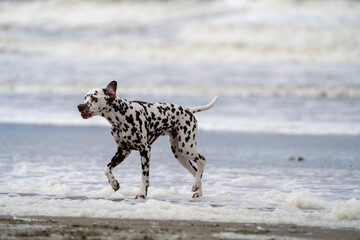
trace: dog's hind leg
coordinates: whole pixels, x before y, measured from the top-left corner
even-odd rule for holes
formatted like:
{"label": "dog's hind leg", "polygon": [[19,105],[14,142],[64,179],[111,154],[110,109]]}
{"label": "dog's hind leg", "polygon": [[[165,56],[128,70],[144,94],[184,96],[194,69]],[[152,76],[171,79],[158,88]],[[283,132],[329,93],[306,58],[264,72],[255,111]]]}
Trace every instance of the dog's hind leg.
{"label": "dog's hind leg", "polygon": [[197,168],[192,164],[190,160],[186,158],[179,152],[179,148],[178,141],[177,133],[173,133],[169,134],[169,140],[171,147],[171,149],[175,157],[184,168],[185,168],[195,177],[197,170]]}
{"label": "dog's hind leg", "polygon": [[195,163],[196,162],[198,169],[198,170],[195,177],[194,178],[194,183],[192,187],[192,191],[196,193],[193,194],[193,198],[197,198],[202,196],[202,183],[201,181],[204,169],[206,163],[206,159],[201,154],[197,154],[197,155],[194,159]]}
{"label": "dog's hind leg", "polygon": [[115,191],[117,191],[120,187],[120,186],[118,182],[115,178],[112,173],[112,169],[113,169],[123,161],[131,152],[132,151],[123,150],[120,148],[119,147],[115,155],[111,160],[111,162],[106,165],[104,169],[104,172],[107,177],[110,184],[114,190]]}
{"label": "dog's hind leg", "polygon": [[194,182],[192,187],[192,191],[195,192],[193,196],[193,198],[197,198],[202,196],[202,184],[201,180],[204,169],[205,168],[206,160],[202,155],[197,152],[196,145],[196,133],[197,133],[196,129],[192,132],[184,132],[180,131],[178,135],[178,142],[179,152],[187,159],[195,162],[197,166],[197,170],[195,175],[194,178]]}

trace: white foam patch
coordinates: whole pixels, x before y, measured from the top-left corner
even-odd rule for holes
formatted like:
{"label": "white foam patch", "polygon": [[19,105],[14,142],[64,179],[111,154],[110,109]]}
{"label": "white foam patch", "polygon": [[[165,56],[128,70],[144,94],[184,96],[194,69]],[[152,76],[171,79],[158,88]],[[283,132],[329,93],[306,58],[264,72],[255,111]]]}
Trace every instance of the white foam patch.
{"label": "white foam patch", "polygon": [[124,195],[119,191],[115,192],[110,185],[99,190],[93,191],[92,190],[89,194],[90,196],[101,197],[110,197],[114,198],[115,197],[124,198]]}
{"label": "white foam patch", "polygon": [[72,192],[69,187],[63,184],[62,185],[58,179],[50,179],[45,186],[39,189],[41,193],[45,194],[54,195],[59,195],[68,196],[72,194]]}
{"label": "white foam patch", "polygon": [[148,196],[152,198],[159,198],[175,196],[179,195],[179,193],[176,189],[175,187],[169,187],[171,188],[167,190],[165,189],[156,188],[152,187],[149,187],[148,192]]}
{"label": "white foam patch", "polygon": [[33,184],[26,184],[26,180],[20,180],[16,182],[9,183],[7,186],[8,191],[24,194],[35,194],[33,193],[46,195],[63,196],[69,196],[73,195],[73,191],[71,190],[69,186],[66,185],[61,183],[58,179],[51,179],[46,182],[47,183]]}
{"label": "white foam patch", "polygon": [[308,191],[294,191],[290,193],[285,193],[274,190],[272,190],[264,194],[264,199],[269,200],[269,202],[274,204],[279,203],[289,207],[294,207],[305,210],[306,209],[314,209],[319,210],[324,209],[326,208],[326,204],[323,200],[316,196],[312,193]]}
{"label": "white foam patch", "polygon": [[338,219],[345,220],[360,220],[360,201],[354,198],[347,201],[338,201],[334,207],[333,206],[332,212]]}

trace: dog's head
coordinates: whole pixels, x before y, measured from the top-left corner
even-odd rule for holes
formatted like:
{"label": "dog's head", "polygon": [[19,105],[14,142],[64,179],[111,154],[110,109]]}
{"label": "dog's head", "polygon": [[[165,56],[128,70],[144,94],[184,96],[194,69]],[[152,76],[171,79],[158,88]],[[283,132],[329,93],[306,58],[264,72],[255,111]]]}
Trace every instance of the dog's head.
{"label": "dog's head", "polygon": [[78,109],[84,119],[87,119],[94,116],[102,114],[101,113],[101,112],[108,102],[113,102],[116,98],[117,81],[113,81],[108,84],[106,88],[101,89],[95,89],[88,92],[85,96],[84,101],[80,104],[78,105]]}

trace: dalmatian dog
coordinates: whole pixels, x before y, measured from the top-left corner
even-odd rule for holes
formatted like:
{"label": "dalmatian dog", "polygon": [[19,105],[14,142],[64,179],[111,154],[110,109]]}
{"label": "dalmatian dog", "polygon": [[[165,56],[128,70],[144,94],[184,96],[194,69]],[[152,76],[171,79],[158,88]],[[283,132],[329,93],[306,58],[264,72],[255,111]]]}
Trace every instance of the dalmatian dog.
{"label": "dalmatian dog", "polygon": [[[139,151],[141,157],[142,177],[142,185],[140,191],[135,198],[146,198],[149,185],[149,173],[151,146],[154,141],[161,135],[168,135],[172,151],[175,157],[183,167],[187,169],[193,176],[194,180],[192,188],[194,198],[202,197],[202,185],[201,180],[206,161],[204,157],[197,152],[196,144],[197,126],[197,121],[194,116],[195,113],[209,109],[215,105],[217,98],[216,96],[208,105],[189,108],[184,108],[178,105],[166,103],[151,103],[139,101],[130,101],[116,97],[117,81],[111,81],[106,88],[93,89],[87,93],[82,103],[78,105],[78,109],[81,114],[82,118],[86,119],[96,116],[102,116],[111,124],[112,128],[111,133],[118,146],[116,154],[105,167],[104,171],[112,188],[116,191],[121,187],[113,175],[112,170],[117,166],[134,150]],[[195,167],[192,162],[196,163]]]}

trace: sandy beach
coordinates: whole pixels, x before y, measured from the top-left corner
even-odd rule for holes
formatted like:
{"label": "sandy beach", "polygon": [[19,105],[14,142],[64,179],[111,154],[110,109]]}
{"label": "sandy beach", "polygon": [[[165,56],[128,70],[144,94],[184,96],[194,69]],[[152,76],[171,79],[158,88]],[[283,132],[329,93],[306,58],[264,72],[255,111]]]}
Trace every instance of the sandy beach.
{"label": "sandy beach", "polygon": [[322,239],[326,240],[339,239],[352,239],[356,240],[360,239],[360,231],[352,229],[336,229],[313,227],[301,227],[293,225],[271,225],[248,223],[207,222],[195,221],[177,221],[130,219],[69,217],[39,217],[30,216],[22,217],[0,216],[0,235],[1,239],[145,239],[149,240],[152,239]]}

